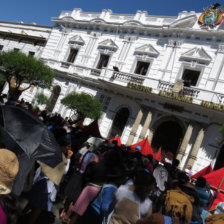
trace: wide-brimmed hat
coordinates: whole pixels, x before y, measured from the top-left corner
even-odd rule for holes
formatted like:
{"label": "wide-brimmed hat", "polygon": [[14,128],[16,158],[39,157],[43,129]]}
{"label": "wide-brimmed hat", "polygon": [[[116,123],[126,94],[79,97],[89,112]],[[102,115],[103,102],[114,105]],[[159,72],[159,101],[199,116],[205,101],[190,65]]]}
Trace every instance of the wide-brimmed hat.
{"label": "wide-brimmed hat", "polygon": [[19,164],[18,160],[16,156],[12,151],[5,149],[0,149],[0,194],[9,194],[11,191],[12,186],[15,178],[18,172],[19,168]]}

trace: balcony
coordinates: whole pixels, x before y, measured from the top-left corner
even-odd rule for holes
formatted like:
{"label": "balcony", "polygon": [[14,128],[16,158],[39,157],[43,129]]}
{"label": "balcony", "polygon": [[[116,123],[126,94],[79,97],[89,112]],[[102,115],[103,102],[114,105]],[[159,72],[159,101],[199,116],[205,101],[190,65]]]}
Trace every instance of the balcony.
{"label": "balcony", "polygon": [[93,80],[101,80],[121,86],[131,88],[131,84],[135,84],[139,86],[138,91],[142,91],[146,88],[148,88],[145,94],[151,93],[181,101],[200,105],[208,108],[215,109],[220,111],[224,111],[224,94],[219,93],[195,87],[185,87],[178,93],[173,93],[174,84],[160,80],[141,75],[116,71],[107,68],[97,69],[79,65],[70,64],[54,60],[44,59],[45,63],[54,69],[74,77],[80,76],[78,77],[85,79],[85,77]]}
{"label": "balcony", "polygon": [[[200,91],[201,90],[196,89],[192,87],[186,87],[184,86],[182,90],[181,90],[179,94],[184,96],[188,96],[193,98],[197,98]],[[173,88],[174,88],[174,84],[169,84],[171,83],[165,82],[160,80],[159,83],[158,87],[160,91],[167,92],[172,92]]]}
{"label": "balcony", "polygon": [[144,77],[133,76],[127,73],[120,72],[114,71],[112,76],[111,80],[118,80],[129,83],[133,83],[142,85],[144,81]]}

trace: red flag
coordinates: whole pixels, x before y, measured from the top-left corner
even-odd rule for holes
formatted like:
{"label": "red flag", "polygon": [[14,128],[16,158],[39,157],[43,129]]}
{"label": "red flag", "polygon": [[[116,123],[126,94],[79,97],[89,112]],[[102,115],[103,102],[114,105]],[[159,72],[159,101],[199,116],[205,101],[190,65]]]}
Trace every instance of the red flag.
{"label": "red flag", "polygon": [[212,172],[213,170],[211,163],[210,165],[201,170],[192,176],[191,178],[198,179],[196,178],[201,177]]}
{"label": "red flag", "polygon": [[203,176],[211,186],[222,189],[223,191],[224,189],[224,183],[223,179],[224,175],[224,167],[222,168],[217,170]]}
{"label": "red flag", "polygon": [[220,202],[224,202],[224,193],[220,192],[219,191],[218,196],[214,201],[210,209],[211,210],[215,209],[216,205]]}
{"label": "red flag", "polygon": [[158,161],[161,162],[161,147],[160,147],[158,152],[157,153],[153,155],[153,158]]}
{"label": "red flag", "polygon": [[[216,170],[210,173],[203,176],[210,185],[212,187],[214,187],[218,189],[224,190],[224,166],[223,168]],[[214,209],[217,204],[224,201],[224,194],[220,192],[219,192],[218,196],[213,203],[211,209]]]}
{"label": "red flag", "polygon": [[135,150],[136,146],[140,146],[141,147],[140,151],[143,155],[147,155],[149,154],[153,155],[153,151],[151,147],[147,138],[143,140],[142,141],[135,144],[129,147],[133,150],[131,151],[137,151]]}
{"label": "red flag", "polygon": [[117,141],[117,146],[121,146],[122,145],[121,140],[119,136],[118,136],[114,138],[109,140],[110,142],[115,141]]}

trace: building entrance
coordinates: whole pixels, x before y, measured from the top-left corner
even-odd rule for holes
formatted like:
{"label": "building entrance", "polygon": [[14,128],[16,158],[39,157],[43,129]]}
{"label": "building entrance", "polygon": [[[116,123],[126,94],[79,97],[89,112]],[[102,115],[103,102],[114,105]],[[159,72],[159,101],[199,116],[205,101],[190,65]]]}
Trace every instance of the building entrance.
{"label": "building entrance", "polygon": [[159,125],[155,131],[154,137],[153,137],[151,145],[154,150],[157,151],[161,146],[162,151],[166,153],[167,152],[171,152],[176,156],[179,146],[183,137],[183,131],[180,125],[175,121],[165,121]]}
{"label": "building entrance", "polygon": [[224,158],[223,160],[224,156],[224,146],[223,144],[222,148],[221,148],[215,164],[214,169],[215,170],[217,170],[223,167],[224,167]]}
{"label": "building entrance", "polygon": [[50,104],[48,108],[49,111],[52,112],[54,108],[59,96],[61,91],[61,87],[57,85],[57,86],[54,87],[50,98],[51,103]]}
{"label": "building entrance", "polygon": [[129,110],[126,108],[122,108],[116,113],[113,123],[109,137],[109,138],[113,138],[117,135],[121,136],[124,128],[128,119],[129,115]]}

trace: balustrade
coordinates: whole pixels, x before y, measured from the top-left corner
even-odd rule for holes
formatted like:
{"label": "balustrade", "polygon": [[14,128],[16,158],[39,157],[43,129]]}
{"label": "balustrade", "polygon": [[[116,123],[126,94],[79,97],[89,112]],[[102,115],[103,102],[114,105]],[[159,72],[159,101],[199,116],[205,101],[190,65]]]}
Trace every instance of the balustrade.
{"label": "balustrade", "polygon": [[122,81],[134,83],[139,84],[143,84],[144,78],[135,76],[125,73],[118,72],[114,71],[112,78],[113,79],[117,79]]}
{"label": "balustrade", "polygon": [[98,76],[100,76],[101,72],[101,70],[99,69],[91,69],[91,75]]}
{"label": "balustrade", "polygon": [[[197,98],[200,91],[200,90],[195,89],[193,88],[187,87],[183,87],[183,88],[182,92],[181,90],[179,94],[181,95],[188,96],[195,98]],[[175,84],[171,84],[167,82],[161,81],[159,81],[159,83],[158,88],[164,92],[172,92],[174,85]]]}

